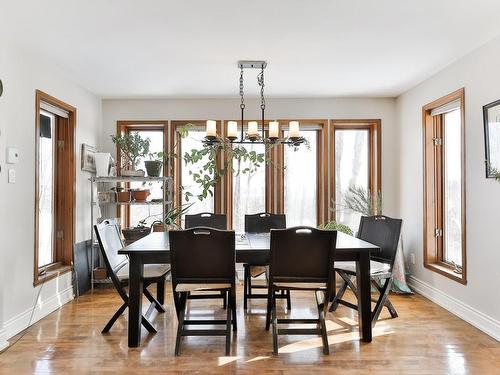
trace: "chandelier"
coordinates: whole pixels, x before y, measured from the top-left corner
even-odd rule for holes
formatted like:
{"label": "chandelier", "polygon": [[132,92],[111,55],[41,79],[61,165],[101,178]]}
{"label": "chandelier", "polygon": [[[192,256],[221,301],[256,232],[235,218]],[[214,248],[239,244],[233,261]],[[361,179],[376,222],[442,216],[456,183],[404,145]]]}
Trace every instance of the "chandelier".
{"label": "chandelier", "polygon": [[[300,134],[299,121],[290,121],[288,125],[288,132],[287,137],[280,137],[280,125],[278,121],[269,121],[267,137],[265,130],[265,112],[266,104],[264,94],[264,71],[267,65],[266,61],[239,61],[238,66],[240,70],[239,87],[241,118],[240,129],[240,133],[238,138],[238,125],[237,121],[228,121],[227,126],[227,134],[226,138],[217,135],[216,120],[206,120],[206,136],[203,142],[206,145],[212,145],[226,142],[238,144],[286,144],[294,146],[298,146],[306,141]],[[261,128],[259,132],[258,121],[249,121],[247,125],[247,132],[244,131],[244,112],[245,108],[244,87],[244,69],[261,69],[257,76],[257,81],[260,88]]]}

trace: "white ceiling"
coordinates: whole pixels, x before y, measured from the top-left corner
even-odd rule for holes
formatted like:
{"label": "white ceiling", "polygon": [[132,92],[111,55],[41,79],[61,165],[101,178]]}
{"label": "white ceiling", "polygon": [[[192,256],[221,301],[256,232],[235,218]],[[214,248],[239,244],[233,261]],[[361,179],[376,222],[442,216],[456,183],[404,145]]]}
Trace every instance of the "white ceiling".
{"label": "white ceiling", "polygon": [[[235,63],[240,59],[264,59],[268,61],[266,72],[266,94],[275,97],[387,96],[396,96],[420,82],[455,60],[500,34],[500,0],[347,0],[316,1],[296,0],[199,0],[31,0],[0,0],[0,36],[18,47],[38,54],[61,67],[77,82],[91,91],[104,97],[231,97],[238,95],[238,71]],[[249,95],[257,93],[255,72],[249,72],[247,84]]]}

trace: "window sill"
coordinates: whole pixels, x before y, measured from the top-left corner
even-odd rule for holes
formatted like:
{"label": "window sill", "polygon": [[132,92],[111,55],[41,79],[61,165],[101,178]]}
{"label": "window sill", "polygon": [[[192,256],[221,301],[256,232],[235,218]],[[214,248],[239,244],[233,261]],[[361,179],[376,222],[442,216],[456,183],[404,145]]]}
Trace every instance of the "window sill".
{"label": "window sill", "polygon": [[430,264],[424,264],[424,267],[440,274],[448,278],[458,282],[465,285],[467,282],[466,278],[464,274],[458,274],[456,273],[449,267],[440,263],[434,263]]}
{"label": "window sill", "polygon": [[35,275],[35,278],[33,284],[35,286],[37,286],[49,280],[57,278],[57,277],[66,273],[72,271],[72,266],[68,265],[59,265],[56,267],[50,268],[50,269],[46,271],[43,275]]}

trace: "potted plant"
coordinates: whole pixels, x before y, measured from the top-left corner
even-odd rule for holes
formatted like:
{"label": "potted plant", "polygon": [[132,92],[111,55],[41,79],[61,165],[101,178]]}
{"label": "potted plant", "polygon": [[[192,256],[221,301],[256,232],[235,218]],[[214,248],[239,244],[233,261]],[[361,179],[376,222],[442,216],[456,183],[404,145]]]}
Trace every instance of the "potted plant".
{"label": "potted plant", "polygon": [[124,238],[128,241],[133,242],[138,240],[144,237],[149,234],[150,234],[151,230],[151,228],[150,227],[145,225],[145,219],[140,221],[139,221],[138,225],[134,227],[130,227],[122,229],[122,231]]}
{"label": "potted plant", "polygon": [[165,212],[164,220],[156,220],[152,223],[151,227],[154,232],[161,232],[166,230],[175,229],[180,229],[180,226],[178,225],[178,221],[189,209],[194,203],[187,204],[187,203],[178,207],[174,207]]}
{"label": "potted plant", "polygon": [[164,157],[164,153],[162,152],[154,152],[149,154],[150,160],[144,161],[148,177],[159,177],[161,173],[161,169],[163,164]]}
{"label": "potted plant", "polygon": [[133,133],[127,133],[119,135],[112,135],[111,137],[114,143],[119,147],[121,154],[121,176],[144,176],[144,170],[135,170],[142,158],[149,154],[150,144],[150,139],[148,138],[143,139],[137,131]]}

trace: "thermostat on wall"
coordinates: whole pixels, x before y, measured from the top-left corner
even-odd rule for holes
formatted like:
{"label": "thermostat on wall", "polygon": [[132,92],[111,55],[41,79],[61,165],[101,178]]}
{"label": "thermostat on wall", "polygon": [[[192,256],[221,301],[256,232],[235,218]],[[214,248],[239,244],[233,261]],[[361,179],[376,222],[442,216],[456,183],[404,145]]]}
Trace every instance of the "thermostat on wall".
{"label": "thermostat on wall", "polygon": [[17,164],[19,160],[19,152],[17,148],[8,147],[7,150],[7,163],[12,164]]}

